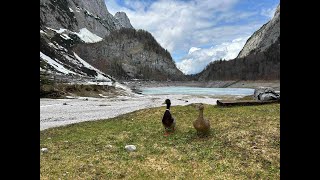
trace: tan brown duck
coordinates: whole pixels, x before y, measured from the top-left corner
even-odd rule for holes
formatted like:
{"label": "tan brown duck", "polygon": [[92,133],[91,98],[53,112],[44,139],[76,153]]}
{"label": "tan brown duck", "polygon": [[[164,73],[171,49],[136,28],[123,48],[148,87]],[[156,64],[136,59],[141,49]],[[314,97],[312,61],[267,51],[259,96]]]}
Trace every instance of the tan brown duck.
{"label": "tan brown duck", "polygon": [[198,117],[193,123],[194,128],[196,129],[198,134],[208,134],[210,130],[210,122],[209,120],[204,118],[203,115],[204,105],[202,104],[198,105],[197,107],[199,111],[199,115]]}

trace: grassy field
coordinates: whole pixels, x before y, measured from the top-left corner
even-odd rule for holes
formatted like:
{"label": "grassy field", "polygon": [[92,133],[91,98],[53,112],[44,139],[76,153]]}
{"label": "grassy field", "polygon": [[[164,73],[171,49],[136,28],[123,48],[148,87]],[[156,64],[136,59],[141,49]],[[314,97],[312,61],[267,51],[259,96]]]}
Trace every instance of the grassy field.
{"label": "grassy field", "polygon": [[[47,179],[169,179],[280,179],[280,104],[270,104],[267,105],[224,108],[205,104],[204,116],[210,119],[212,129],[209,137],[198,137],[192,123],[198,117],[198,112],[192,105],[186,106],[175,106],[170,109],[177,122],[177,129],[175,133],[165,137],[161,121],[165,107],[141,110],[111,119],[92,122],[87,122],[40,131],[40,148],[49,148],[47,153],[40,152],[40,179]],[[136,146],[137,150],[133,152],[127,152],[123,147],[131,143]]]}

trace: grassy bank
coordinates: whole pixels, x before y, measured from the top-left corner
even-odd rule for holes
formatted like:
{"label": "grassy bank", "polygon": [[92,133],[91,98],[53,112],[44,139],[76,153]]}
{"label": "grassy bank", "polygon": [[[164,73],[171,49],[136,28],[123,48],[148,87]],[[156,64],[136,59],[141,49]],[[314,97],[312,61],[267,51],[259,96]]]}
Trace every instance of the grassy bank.
{"label": "grassy bank", "polygon": [[[40,132],[40,147],[48,148],[48,152],[40,154],[40,175],[41,179],[151,179],[280,179],[280,104],[265,105],[225,108],[209,105],[205,105],[204,115],[210,119],[212,130],[209,137],[201,138],[197,136],[191,123],[197,118],[198,112],[192,105],[172,107],[172,113],[177,121],[177,129],[175,133],[168,136],[164,136],[161,120],[165,107],[141,110],[108,120],[81,123],[62,127],[45,130]],[[136,145],[137,149],[135,152],[127,152],[123,147],[128,144]]]}
{"label": "grassy bank", "polygon": [[111,97],[124,94],[122,91],[118,90],[113,86],[101,85],[90,85],[74,84],[70,84],[57,83],[53,84],[48,84],[40,85],[40,98],[64,98],[67,96],[75,96],[92,97],[101,98],[100,94],[104,96]]}

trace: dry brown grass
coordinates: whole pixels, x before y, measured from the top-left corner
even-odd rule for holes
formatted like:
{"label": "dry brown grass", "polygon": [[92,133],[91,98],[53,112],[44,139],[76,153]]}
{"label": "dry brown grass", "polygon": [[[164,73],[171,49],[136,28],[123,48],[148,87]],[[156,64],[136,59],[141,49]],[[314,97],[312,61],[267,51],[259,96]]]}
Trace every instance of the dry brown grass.
{"label": "dry brown grass", "polygon": [[[268,105],[235,107],[229,108],[221,108],[210,105],[205,105],[204,115],[211,120],[212,129],[210,135],[202,138],[198,137],[191,123],[197,118],[198,112],[193,106],[174,106],[171,110],[177,121],[177,129],[175,133],[167,137],[163,136],[163,130],[161,119],[164,111],[164,107],[141,110],[112,119],[100,121],[82,123],[41,131],[40,147],[48,147],[49,153],[41,153],[40,160],[40,179],[165,179],[279,179],[280,175],[280,104],[270,104]],[[136,152],[127,152],[123,147],[128,144],[134,144],[137,148]],[[112,144],[112,148],[107,146]]]}

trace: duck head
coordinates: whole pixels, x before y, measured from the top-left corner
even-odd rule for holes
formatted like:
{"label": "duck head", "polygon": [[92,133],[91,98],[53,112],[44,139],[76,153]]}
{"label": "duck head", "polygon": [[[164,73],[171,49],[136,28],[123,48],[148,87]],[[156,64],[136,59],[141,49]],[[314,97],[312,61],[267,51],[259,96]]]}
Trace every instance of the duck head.
{"label": "duck head", "polygon": [[201,102],[200,104],[195,105],[196,109],[201,110],[205,109],[204,108],[204,106]]}
{"label": "duck head", "polygon": [[171,101],[168,99],[166,99],[164,103],[162,103],[167,105],[167,109],[170,109]]}

